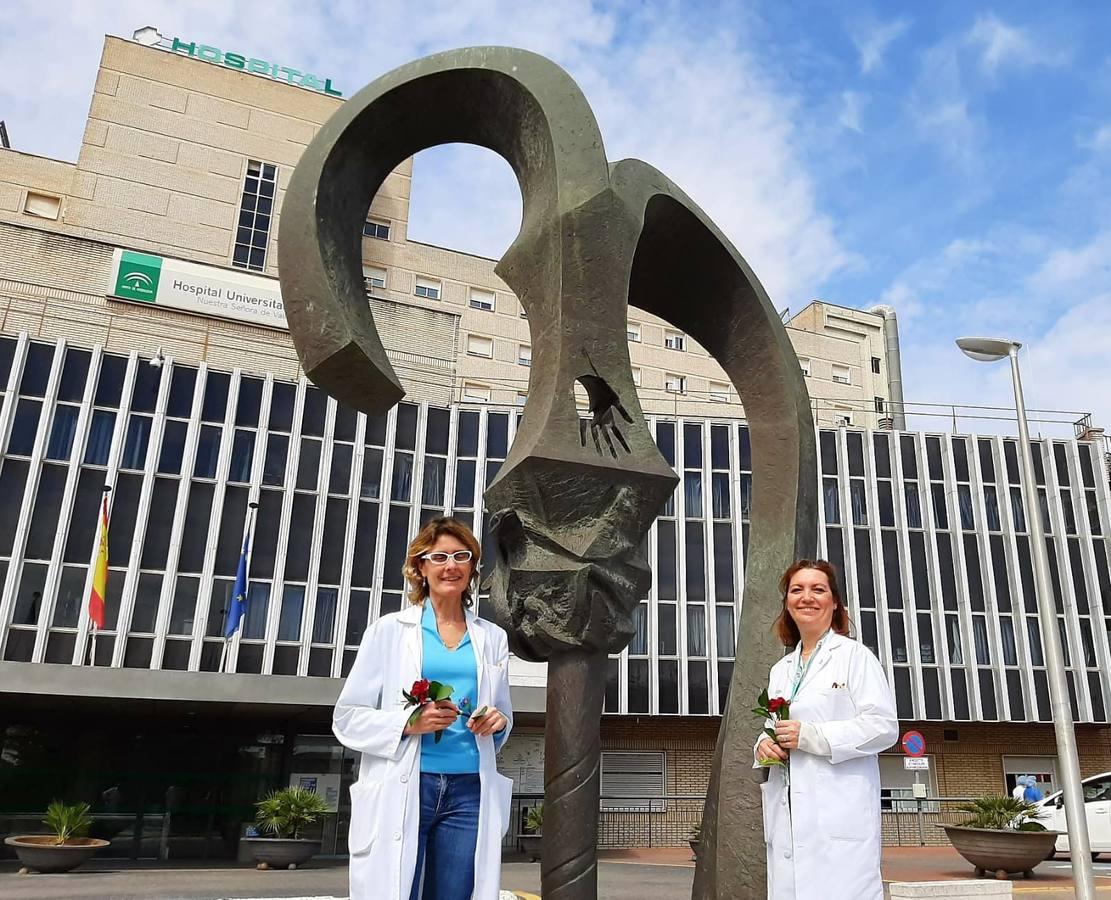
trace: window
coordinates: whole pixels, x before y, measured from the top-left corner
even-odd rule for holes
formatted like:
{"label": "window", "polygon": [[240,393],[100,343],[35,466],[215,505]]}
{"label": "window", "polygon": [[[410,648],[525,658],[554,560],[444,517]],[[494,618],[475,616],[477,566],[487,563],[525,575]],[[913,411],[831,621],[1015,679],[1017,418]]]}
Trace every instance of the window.
{"label": "window", "polygon": [[487,311],[494,311],[496,301],[494,292],[471,287],[469,293],[469,304],[471,308]]}
{"label": "window", "polygon": [[489,358],[493,358],[493,342],[492,338],[472,334],[467,336],[467,355]]}
{"label": "window", "polygon": [[730,396],[730,385],[726,383],[715,382],[711,381],[709,384],[709,399],[714,402],[729,402]]}
{"label": "window", "polygon": [[669,373],[665,373],[664,378],[664,385],[665,391],[673,393],[685,393],[686,387],[686,380],[685,376]]}
{"label": "window", "polygon": [[881,370],[881,362],[880,358],[876,357],[871,357],[871,369],[874,374],[880,374]]}
{"label": "window", "polygon": [[851,384],[850,369],[846,366],[834,364],[832,367],[832,378],[835,383]]}
{"label": "window", "polygon": [[809,377],[811,374],[811,359],[800,357],[799,360],[800,366],[804,376]]}
{"label": "window", "polygon": [[681,351],[685,350],[685,335],[679,332],[669,331],[665,331],[664,342],[665,348]]}
{"label": "window", "polygon": [[838,426],[853,426],[853,414],[850,409],[843,407],[835,407],[833,412],[834,418]]}
{"label": "window", "polygon": [[54,196],[33,191],[28,191],[23,208],[24,213],[31,216],[52,220],[57,220],[60,215],[61,197]]}
{"label": "window", "polygon": [[383,267],[368,265],[364,264],[363,268],[364,280],[367,292],[370,292],[375,289],[385,289],[387,280],[387,270]]}
{"label": "window", "polygon": [[876,396],[874,399],[874,408],[877,413],[883,413],[885,410],[885,402],[884,398]]}
{"label": "window", "polygon": [[603,810],[649,811],[664,812],[666,800],[657,799],[666,796],[666,754],[662,752],[631,752],[601,751],[601,761],[600,794],[608,799],[601,800]]}
{"label": "window", "polygon": [[244,182],[232,261],[232,266],[258,271],[264,270],[277,180],[277,166],[254,160],[248,160]]}
{"label": "window", "polygon": [[627,337],[630,342],[641,342],[641,327],[640,323],[630,322],[627,325]]}
{"label": "window", "polygon": [[[879,757],[881,792],[881,807],[886,812],[902,812],[913,813],[917,811],[917,804],[913,802],[899,802],[901,798],[913,799],[913,786],[916,782],[925,784],[929,796],[937,796],[936,771],[932,761],[928,770],[906,770],[903,763],[903,757],[892,754],[884,754]],[[923,812],[938,812],[937,803],[927,803],[923,805]]]}
{"label": "window", "polygon": [[491,391],[489,387],[484,385],[468,382],[464,382],[462,400],[466,403],[486,403],[490,402],[491,396]]}
{"label": "window", "polygon": [[524,406],[527,400],[527,392],[518,391],[516,394],[515,403],[519,406]]}
{"label": "window", "polygon": [[364,236],[385,240],[390,240],[390,230],[391,226],[388,220],[376,218],[368,218],[364,224],[363,229]]}
{"label": "window", "polygon": [[532,357],[531,345],[521,344],[518,349],[518,364],[527,367],[531,367]]}
{"label": "window", "polygon": [[633,366],[631,369],[632,377],[634,385],[639,387],[641,385],[641,381],[642,373],[640,367]]}
{"label": "window", "polygon": [[416,276],[416,280],[414,293],[417,296],[435,300],[440,299],[441,291],[441,282],[436,280],[420,276]]}

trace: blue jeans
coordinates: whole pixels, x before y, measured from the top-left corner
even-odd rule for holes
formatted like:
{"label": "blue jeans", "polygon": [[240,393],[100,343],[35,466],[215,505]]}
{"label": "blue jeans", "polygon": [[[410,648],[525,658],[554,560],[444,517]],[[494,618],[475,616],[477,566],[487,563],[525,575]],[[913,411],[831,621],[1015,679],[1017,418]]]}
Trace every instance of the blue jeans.
{"label": "blue jeans", "polygon": [[416,866],[410,900],[421,897],[422,869],[424,887],[423,900],[471,900],[474,888],[474,860],[477,838],[481,789],[479,774],[446,774],[420,773],[420,817]]}

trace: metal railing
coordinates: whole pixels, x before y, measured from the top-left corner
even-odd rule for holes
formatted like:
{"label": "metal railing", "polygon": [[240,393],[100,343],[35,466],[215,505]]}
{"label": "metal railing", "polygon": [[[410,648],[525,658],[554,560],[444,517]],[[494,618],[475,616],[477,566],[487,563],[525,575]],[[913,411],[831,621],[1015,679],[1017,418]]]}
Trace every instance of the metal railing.
{"label": "metal railing", "polygon": [[959,810],[959,806],[974,799],[970,797],[931,797],[922,798],[884,798],[881,807],[882,837],[884,846],[928,846],[947,845],[948,841],[940,825],[954,825],[969,818],[969,813]]}

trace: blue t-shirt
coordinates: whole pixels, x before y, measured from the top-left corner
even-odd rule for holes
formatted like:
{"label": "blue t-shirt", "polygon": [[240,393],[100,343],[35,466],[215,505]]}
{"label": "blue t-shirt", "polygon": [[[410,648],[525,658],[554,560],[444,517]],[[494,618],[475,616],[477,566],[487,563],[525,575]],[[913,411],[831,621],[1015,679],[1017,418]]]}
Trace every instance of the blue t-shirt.
{"label": "blue t-shirt", "polygon": [[466,722],[476,708],[478,688],[476,659],[469,635],[465,633],[459,646],[453,651],[448,650],[439,635],[432,603],[426,599],[422,617],[423,665],[421,677],[453,686],[452,700],[460,708],[460,715],[452,725],[443,731],[441,740],[437,743],[434,734],[421,735],[421,772],[440,774],[466,774],[479,772],[479,752],[475,737],[466,727]]}

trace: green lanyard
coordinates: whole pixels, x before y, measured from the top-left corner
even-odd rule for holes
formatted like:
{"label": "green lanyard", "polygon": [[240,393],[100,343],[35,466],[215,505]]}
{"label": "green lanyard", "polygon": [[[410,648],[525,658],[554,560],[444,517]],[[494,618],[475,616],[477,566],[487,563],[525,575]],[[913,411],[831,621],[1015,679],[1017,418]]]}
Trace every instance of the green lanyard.
{"label": "green lanyard", "polygon": [[792,690],[789,700],[789,702],[793,702],[803,682],[811,664],[818,654],[822,645],[829,633],[828,629],[827,631],[818,642],[813,652],[804,664],[802,658],[802,651],[800,645],[798,661],[796,666]]}

